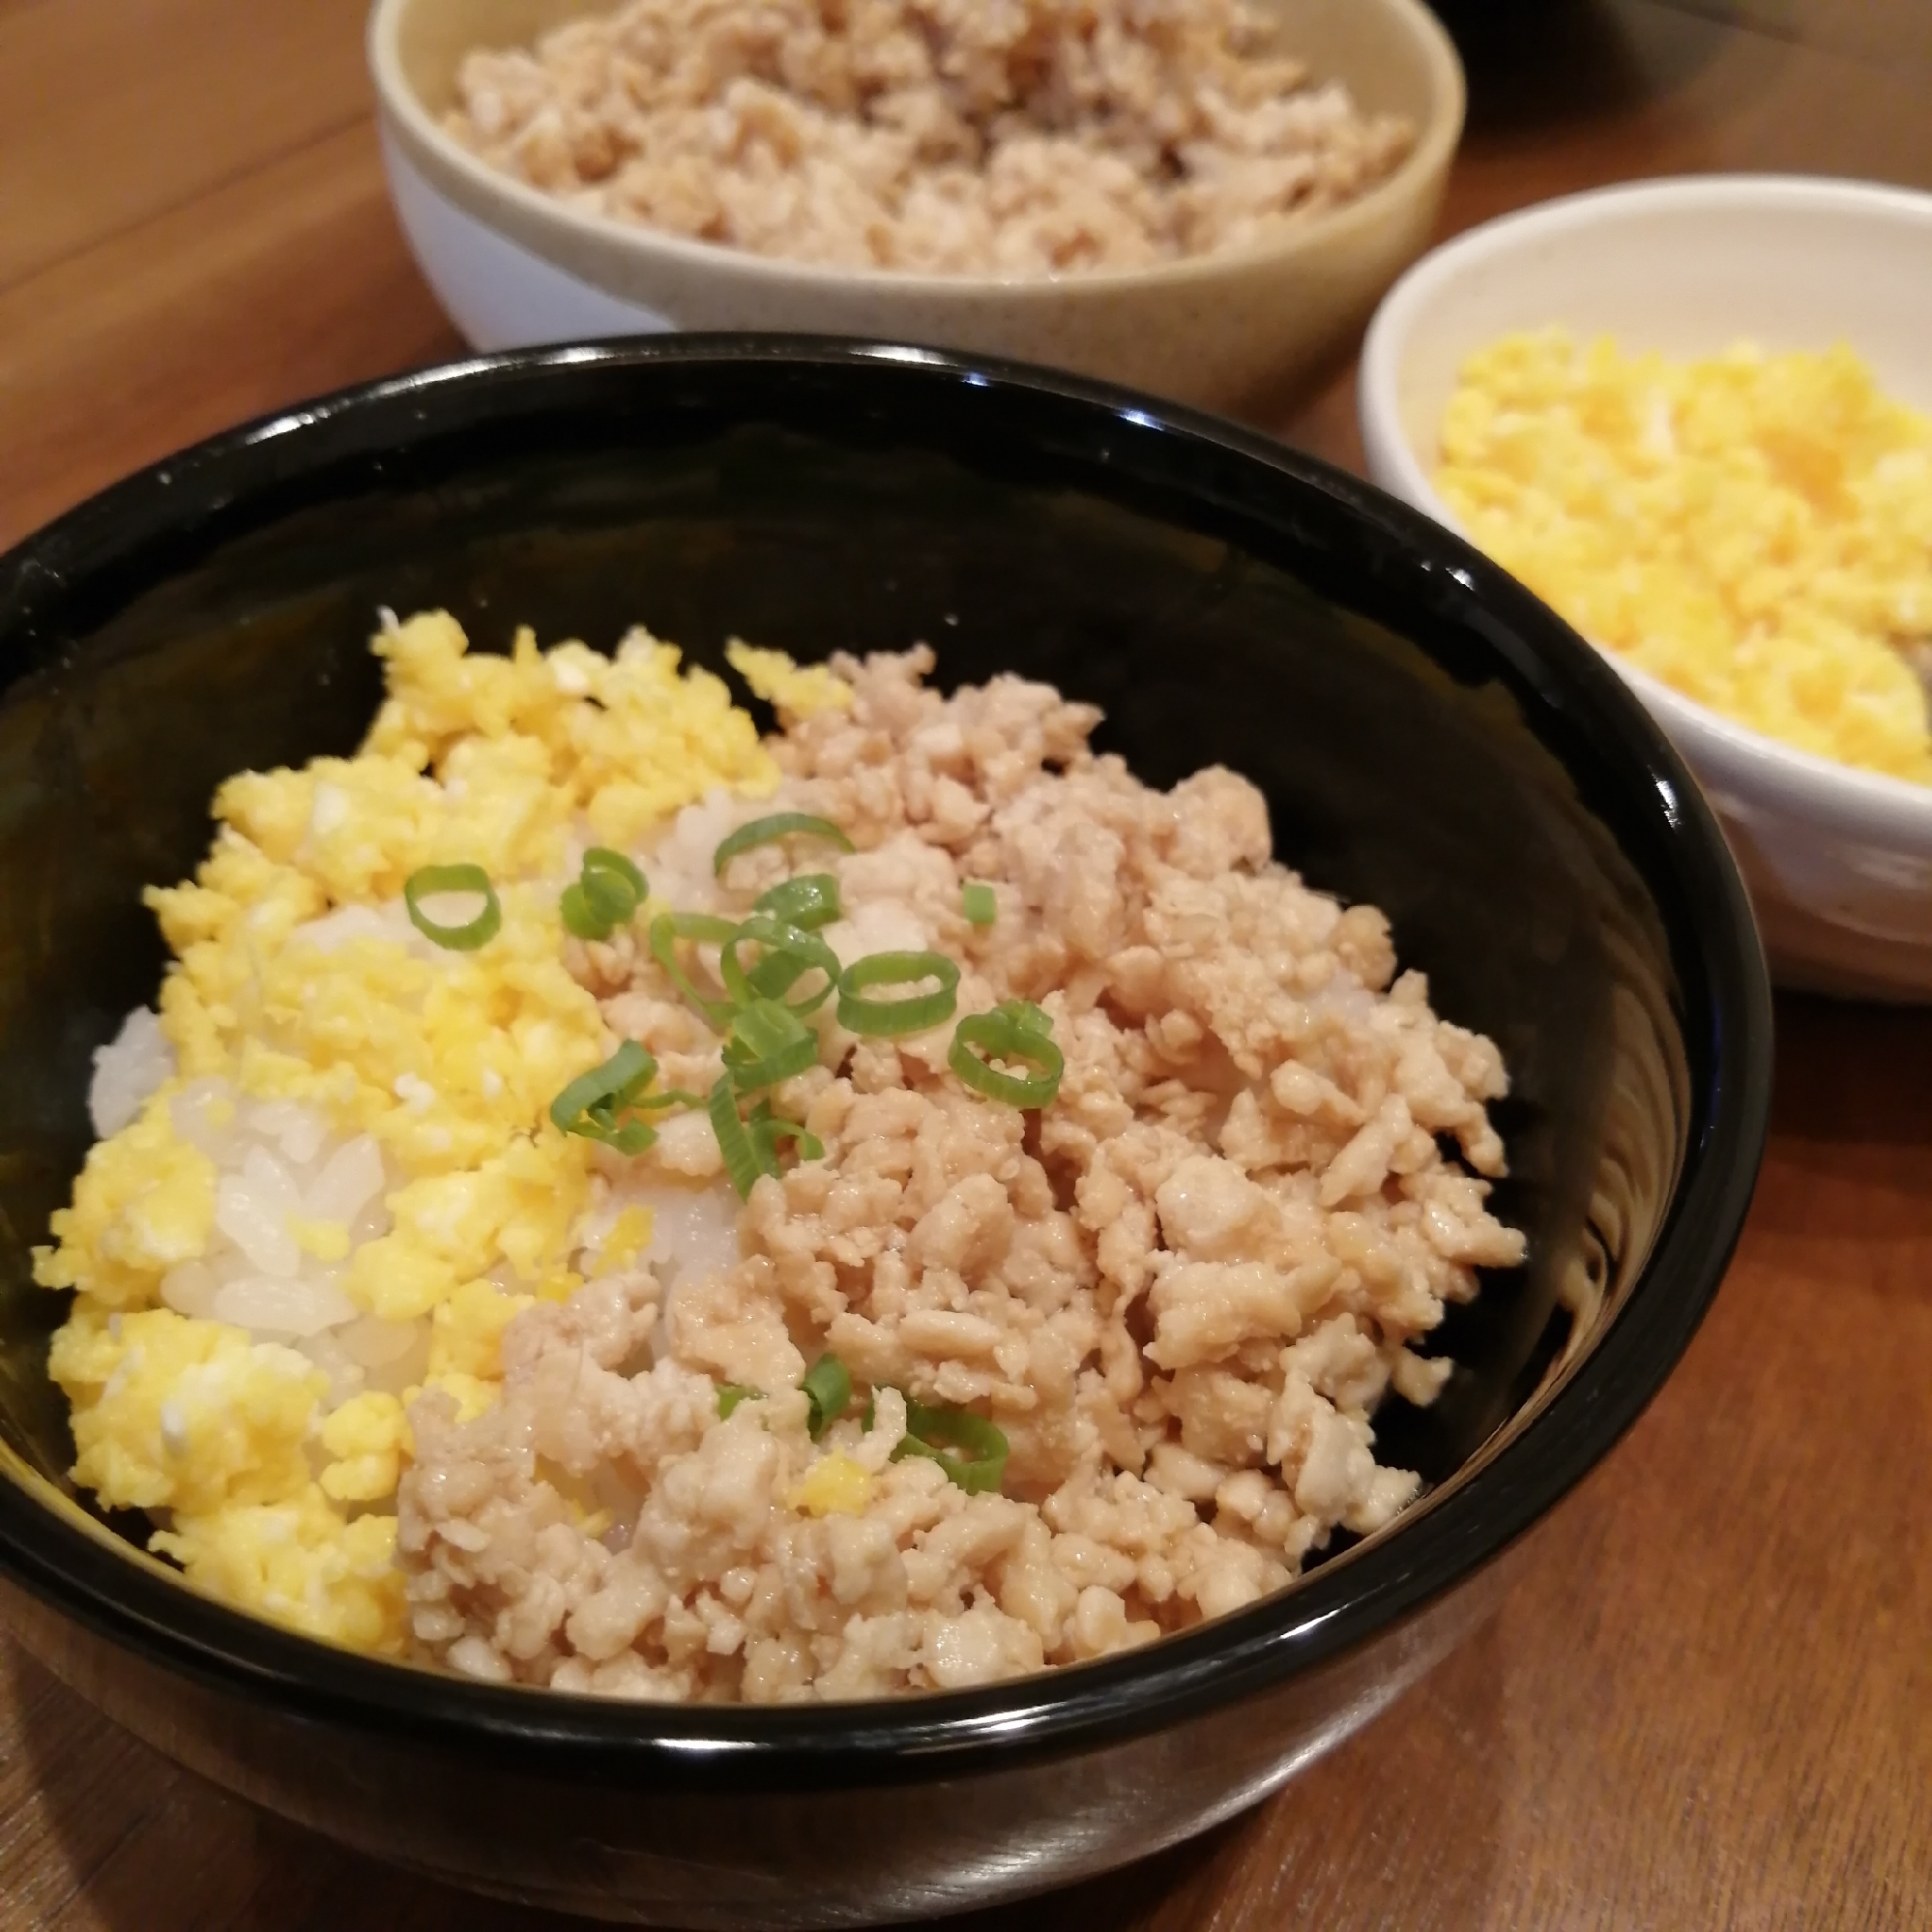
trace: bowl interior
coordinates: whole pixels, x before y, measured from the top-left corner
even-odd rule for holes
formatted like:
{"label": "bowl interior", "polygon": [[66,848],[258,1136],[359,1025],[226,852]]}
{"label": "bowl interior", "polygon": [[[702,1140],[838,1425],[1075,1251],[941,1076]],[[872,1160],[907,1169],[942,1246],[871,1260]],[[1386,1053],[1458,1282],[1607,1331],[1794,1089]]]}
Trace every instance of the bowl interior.
{"label": "bowl interior", "polygon": [[542,35],[572,19],[614,12],[623,0],[458,0],[458,4],[437,4],[437,0],[415,0],[395,9],[395,48],[401,73],[423,107],[439,118],[456,104],[455,75],[464,56],[473,49],[528,47]]}
{"label": "bowl interior", "polygon": [[[401,381],[210,445],[97,501],[0,566],[0,893],[11,910],[0,958],[0,1437],[27,1466],[64,1486],[73,1447],[44,1356],[62,1300],[29,1285],[29,1255],[86,1151],[89,1056],[157,986],[164,956],[139,890],[190,874],[206,847],[210,792],[229,773],[352,749],[371,717],[380,681],[366,645],[380,605],[454,611],[479,648],[505,649],[516,625],[606,646],[639,620],[716,669],[735,633],[806,658],[932,641],[948,684],[1016,670],[1106,708],[1101,743],[1156,784],[1221,761],[1268,794],[1278,855],[1319,887],[1389,913],[1402,964],[1426,972],[1438,1011],[1499,1039],[1516,1085],[1497,1115],[1513,1165],[1498,1208],[1530,1234],[1532,1262],[1452,1315],[1438,1339],[1459,1367],[1433,1410],[1385,1409],[1383,1449],[1442,1482],[1508,1437],[1603,1339],[1671,1213],[1691,1215],[1684,1263],[1664,1284],[1620,1402],[1642,1401],[1702,1311],[1747,1197],[1763,1091],[1719,1080],[1769,1045],[1713,1017],[1732,999],[1763,1019],[1761,973],[1737,880],[1670,751],[1596,659],[1512,583],[1424,520],[1312,462],[1204,421],[1175,427],[1120,395],[905,352],[688,339],[672,346],[530,356]],[[1676,1200],[1682,1171],[1716,1160],[1701,1214]]]}
{"label": "bowl interior", "polygon": [[1932,310],[1932,196],[1829,181],[1720,179],[1625,188],[1573,197],[1474,233],[1424,263],[1390,299],[1389,377],[1403,440],[1425,480],[1440,461],[1440,422],[1465,357],[1504,334],[1561,323],[1580,339],[1610,334],[1628,351],[1657,351],[1678,360],[1715,353],[1743,338],[1769,350],[1823,349],[1844,341],[1865,359],[1888,393],[1918,409],[1932,408],[1932,357],[1925,325]]}

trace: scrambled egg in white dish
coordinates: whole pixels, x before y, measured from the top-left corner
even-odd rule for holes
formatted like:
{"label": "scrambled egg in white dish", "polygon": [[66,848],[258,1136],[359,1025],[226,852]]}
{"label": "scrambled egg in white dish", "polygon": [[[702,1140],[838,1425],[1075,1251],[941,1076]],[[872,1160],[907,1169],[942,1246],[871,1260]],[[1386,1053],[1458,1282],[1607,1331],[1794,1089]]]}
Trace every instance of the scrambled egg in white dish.
{"label": "scrambled egg in white dish", "polygon": [[1590,637],[1689,697],[1753,729],[1822,757],[1932,784],[1932,739],[1917,655],[1932,647],[1932,420],[1888,397],[1853,351],[1768,354],[1746,343],[1687,365],[1625,353],[1607,337],[1583,346],[1559,328],[1508,336],[1468,359],[1443,422],[1437,488],[1474,540]]}

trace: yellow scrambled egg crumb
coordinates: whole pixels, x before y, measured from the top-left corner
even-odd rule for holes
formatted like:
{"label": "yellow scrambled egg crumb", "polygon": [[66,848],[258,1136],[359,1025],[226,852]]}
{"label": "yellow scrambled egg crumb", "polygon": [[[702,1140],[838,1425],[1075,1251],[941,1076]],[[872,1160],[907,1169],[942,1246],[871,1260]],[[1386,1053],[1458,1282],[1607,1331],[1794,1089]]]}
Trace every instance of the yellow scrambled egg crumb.
{"label": "yellow scrambled egg crumb", "polygon": [[486,1412],[494,1403],[501,1384],[495,1379],[483,1379],[455,1369],[426,1374],[423,1386],[424,1391],[447,1394],[454,1404],[458,1421],[472,1421]]}
{"label": "yellow scrambled egg crumb", "polygon": [[394,1515],[366,1514],[349,1521],[312,1482],[275,1504],[236,1505],[209,1516],[176,1516],[172,1529],[156,1534],[152,1547],[181,1564],[189,1575],[211,1594],[304,1632],[366,1651],[395,1655],[402,1651],[406,1615],[402,1576],[393,1564],[397,1524]]}
{"label": "yellow scrambled egg crumb", "polygon": [[601,1277],[630,1267],[650,1244],[654,1232],[655,1218],[651,1209],[629,1206],[622,1210],[601,1241],[593,1273]]}
{"label": "yellow scrambled egg crumb", "polygon": [[466,1283],[433,1310],[428,1372],[432,1378],[454,1375],[491,1384],[502,1378],[500,1344],[503,1332],[516,1314],[536,1303],[533,1296],[505,1293],[489,1280],[480,1279]]}
{"label": "yellow scrambled egg crumb", "polygon": [[792,1509],[820,1518],[834,1513],[862,1515],[870,1502],[873,1478],[857,1460],[841,1452],[833,1452],[818,1459],[787,1495],[787,1504]]}
{"label": "yellow scrambled egg crumb", "polygon": [[1925,688],[1906,653],[1932,642],[1932,421],[1884,396],[1869,370],[1849,349],[1771,355],[1745,344],[1687,365],[1625,354],[1607,338],[1580,346],[1561,328],[1509,336],[1468,359],[1442,425],[1438,489],[1474,540],[1590,637],[1698,702],[1759,731],[1824,757],[1921,782],[1932,782]]}
{"label": "yellow scrambled egg crumb", "polygon": [[830,710],[848,708],[853,701],[852,688],[825,665],[799,666],[783,652],[756,648],[734,638],[726,646],[727,660],[744,678],[755,696],[771,703],[786,716],[803,718]]}
{"label": "yellow scrambled egg crumb", "polygon": [[307,1358],[275,1343],[253,1343],[243,1331],[157,1308],[132,1314],[110,1313],[84,1296],[52,1344],[48,1371],[74,1406],[75,1479],[119,1506],[208,1515],[228,1507],[278,1500],[305,1489],[311,1477],[304,1449],[328,1380]]}
{"label": "yellow scrambled egg crumb", "polygon": [[[304,1101],[343,1136],[371,1134],[399,1184],[385,1194],[391,1229],[352,1249],[343,1224],[289,1217],[290,1236],[317,1263],[341,1264],[340,1288],[357,1306],[393,1323],[429,1317],[424,1381],[472,1420],[495,1399],[506,1325],[536,1299],[567,1300],[592,1193],[589,1143],[558,1132],[546,1113],[558,1090],[615,1050],[595,1000],[565,970],[558,899],[573,847],[589,840],[626,849],[665,816],[718,786],[769,797],[779,774],[725,684],[637,630],[609,658],[571,642],[543,654],[526,629],[508,656],[472,655],[456,622],[439,612],[382,631],[389,695],[359,755],[230,778],[216,796],[217,840],[194,881],[147,894],[176,958],[161,992],[161,1025],[179,1068],[132,1124],[95,1148],[35,1265],[42,1284],[78,1291],[50,1365],[73,1406],[77,1478],[109,1505],[166,1512],[153,1542],[211,1593],[311,1633],[368,1650],[399,1651],[406,1627],[388,1500],[412,1449],[404,1395],[359,1393],[329,1408],[330,1378],[301,1352],[160,1306],[162,1275],[209,1251],[220,1178],[211,1159],[177,1133],[169,1103],[189,1080],[219,1075],[247,1099]],[[424,864],[480,864],[502,903],[501,930],[481,950],[427,955],[399,916],[403,883]],[[850,699],[837,680],[755,653],[762,687],[806,708]],[[648,1215],[613,1225],[600,1261],[620,1266],[650,1242]]]}
{"label": "yellow scrambled egg crumb", "polygon": [[320,1428],[320,1444],[332,1460],[320,1478],[325,1494],[337,1501],[361,1503],[379,1501],[395,1493],[403,1458],[411,1452],[412,1439],[402,1404],[395,1395],[371,1390],[352,1397],[328,1416]]}
{"label": "yellow scrambled egg crumb", "polygon": [[133,1124],[93,1149],[74,1186],[72,1204],[51,1217],[58,1247],[37,1251],[37,1277],[44,1286],[83,1288],[99,1305],[108,1308],[153,1305],[160,1277],[171,1267],[203,1253],[214,1226],[216,1174],[212,1161],[177,1136],[163,1098],[157,1096]]}

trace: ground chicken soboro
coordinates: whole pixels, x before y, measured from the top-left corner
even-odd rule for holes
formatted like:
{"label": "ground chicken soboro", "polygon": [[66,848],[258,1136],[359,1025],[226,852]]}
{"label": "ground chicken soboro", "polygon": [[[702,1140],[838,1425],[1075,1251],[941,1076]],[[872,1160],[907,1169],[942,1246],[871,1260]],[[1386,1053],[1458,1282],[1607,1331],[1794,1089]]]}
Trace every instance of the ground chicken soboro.
{"label": "ground chicken soboro", "polygon": [[[757,1182],[723,1251],[703,1231],[724,1191],[717,1142],[698,1111],[669,1119],[642,1157],[600,1154],[606,1217],[631,1197],[653,1205],[658,1258],[520,1313],[504,1333],[501,1401],[467,1423],[435,1392],[414,1405],[415,1460],[400,1483],[399,1545],[417,1643],[467,1675],[635,1698],[766,1702],[958,1687],[1104,1654],[1235,1609],[1286,1583],[1337,1528],[1376,1530],[1418,1493],[1418,1478],[1375,1462],[1370,1417],[1388,1388],[1427,1403],[1449,1368],[1410,1348],[1477,1287],[1476,1269],[1519,1264],[1525,1243],[1484,1208],[1505,1156],[1484,1108],[1508,1084],[1494,1044],[1432,1014],[1420,974],[1399,975],[1383,915],[1337,905],[1273,862],[1265,802],[1246,780],[1214,768],[1162,795],[1086,745],[1098,714],[1013,677],[945,699],[922,686],[928,652],[834,663],[775,745],[784,805],[835,820],[859,849],[834,863],[844,912],[825,935],[844,961],[884,949],[935,948],[960,962],[959,1015],[1015,996],[1044,1008],[1067,1064],[1056,1099],[1037,1115],[977,1097],[948,1068],[951,1023],[900,1039],[856,1039],[821,1013],[821,1063],[777,1090],[778,1112],[807,1125],[824,1154]],[[612,1031],[657,1055],[664,1083],[702,1092],[720,1072],[719,1042],[629,931],[567,951]],[[691,807],[649,857],[654,898],[742,915],[788,867],[782,848],[764,845],[709,878],[717,829],[752,815],[739,805]],[[913,1399],[990,1418],[1010,1444],[1001,1493],[968,1493],[931,1459],[893,1460]],[[859,1398],[815,1443],[800,1380],[827,1349],[848,1367]],[[990,882],[998,917],[976,926],[961,912],[964,882]],[[755,1391],[721,1418],[720,1384]]]}
{"label": "ground chicken soboro", "polygon": [[760,253],[836,268],[1023,277],[1138,267],[1272,239],[1299,220],[1356,198],[1391,173],[1414,145],[1406,120],[1361,114],[1339,84],[1314,85],[1303,64],[1273,45],[1266,16],[1229,0],[631,0],[631,4],[555,28],[532,50],[475,50],[461,64],[448,132],[491,164],[584,211]]}

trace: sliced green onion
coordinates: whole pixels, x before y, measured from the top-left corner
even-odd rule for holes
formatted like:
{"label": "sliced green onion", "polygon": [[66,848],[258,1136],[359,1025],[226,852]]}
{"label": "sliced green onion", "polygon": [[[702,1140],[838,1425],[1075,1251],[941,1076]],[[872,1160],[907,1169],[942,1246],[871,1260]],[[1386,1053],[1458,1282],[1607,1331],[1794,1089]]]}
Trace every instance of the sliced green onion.
{"label": "sliced green onion", "polygon": [[745,1385],[724,1384],[718,1386],[717,1398],[719,1420],[728,1419],[740,1403],[746,1400],[763,1400],[762,1391]]}
{"label": "sliced green onion", "polygon": [[830,841],[848,854],[856,850],[851,839],[841,829],[828,819],[792,810],[769,815],[744,825],[719,843],[714,854],[715,874],[720,874],[731,859],[763,844],[793,835],[807,835]]}
{"label": "sliced green onion", "polygon": [[852,1399],[851,1378],[845,1366],[835,1355],[823,1353],[804,1377],[801,1387],[808,1399],[808,1435],[816,1442],[828,1426],[845,1413]]}
{"label": "sliced green onion", "polygon": [[565,889],[560,899],[560,916],[567,930],[576,937],[587,942],[600,941],[609,937],[611,925],[601,921],[591,909],[581,882],[575,882]]}
{"label": "sliced green onion", "polygon": [[772,1116],[769,1099],[760,1099],[747,1120],[740,1116],[729,1071],[715,1085],[705,1104],[732,1185],[742,1200],[747,1198],[760,1176],[778,1177],[780,1171],[776,1143],[782,1138],[793,1139],[803,1159],[821,1159],[824,1145],[800,1125]]}
{"label": "sliced green onion", "polygon": [[611,848],[594,846],[586,849],[581,862],[581,870],[587,879],[594,873],[605,873],[623,881],[629,888],[633,905],[641,902],[649,895],[649,885],[645,874],[628,856]]}
{"label": "sliced green onion", "polygon": [[619,874],[585,867],[580,886],[588,909],[608,930],[629,920],[638,904],[637,895]]}
{"label": "sliced green onion", "polygon": [[819,1043],[817,1036],[778,1000],[758,999],[740,1009],[732,1017],[722,1054],[726,1068],[737,1093],[746,1094],[776,1084],[807,1069],[817,1062]]}
{"label": "sliced green onion", "polygon": [[713,1000],[696,989],[676,958],[676,943],[681,940],[722,944],[735,936],[739,927],[729,920],[702,914],[661,914],[651,922],[650,946],[654,957],[681,993],[717,1031],[724,1031],[737,1008],[733,1000]]}
{"label": "sliced green onion", "polygon": [[969,1493],[983,1493],[999,1490],[1009,1453],[1009,1441],[999,1427],[970,1411],[951,1406],[928,1406],[906,1397],[908,1432],[893,1451],[891,1460],[897,1461],[910,1454],[935,1460],[952,1482]]}
{"label": "sliced green onion", "polygon": [[[958,1022],[949,1056],[949,1065],[963,1084],[985,1097],[1024,1109],[1043,1108],[1057,1096],[1064,1068],[1064,1056],[1049,1035],[1050,1022],[1039,1009],[1024,1002],[1009,1002],[991,1011],[969,1015]],[[993,1060],[1023,1063],[1039,1069],[1031,1076],[1012,1075],[989,1064]]]}
{"label": "sliced green onion", "polygon": [[754,911],[764,912],[800,929],[811,932],[843,917],[836,878],[829,872],[798,875],[768,890],[754,901]]}
{"label": "sliced green onion", "polygon": [[776,1141],[788,1138],[794,1141],[800,1160],[817,1160],[824,1156],[823,1142],[800,1124],[771,1115],[769,1100],[760,1100],[746,1121],[746,1129],[763,1171],[776,1175],[779,1172],[776,1152]]}
{"label": "sliced green onion", "polygon": [[[872,1038],[894,1037],[921,1032],[943,1023],[954,1012],[960,969],[955,962],[935,951],[876,953],[860,960],[844,970],[838,981],[837,1021],[848,1032]],[[866,1000],[860,995],[880,985],[915,983],[934,978],[941,982],[935,991],[893,1001]]]}
{"label": "sliced green onion", "polygon": [[604,847],[590,847],[583,856],[579,880],[564,890],[559,908],[566,929],[584,941],[605,941],[617,926],[628,922],[648,893],[648,881],[641,871],[626,855]]}
{"label": "sliced green onion", "polygon": [[[442,949],[466,951],[480,949],[500,930],[502,920],[501,904],[483,866],[465,863],[419,867],[404,883],[403,895],[408,916],[417,929]],[[442,926],[428,918],[420,904],[424,898],[447,893],[481,893],[484,906],[473,921],[457,926]]]}
{"label": "sliced green onion", "polygon": [[767,1172],[737,1111],[737,1101],[729,1073],[721,1076],[709,1095],[707,1109],[731,1184],[741,1199],[747,1199],[761,1173]]}
{"label": "sliced green onion", "polygon": [[[720,948],[719,973],[729,996],[742,1005],[762,999],[780,999],[808,971],[816,970],[825,977],[819,991],[787,1007],[801,1016],[814,1011],[833,991],[840,972],[839,960],[822,938],[768,914],[753,913]],[[748,943],[765,947],[765,956],[747,973],[738,958],[738,946]]]}
{"label": "sliced green onion", "polygon": [[980,926],[989,925],[996,922],[997,914],[997,900],[991,886],[981,882],[967,882],[962,889],[962,913],[970,923]]}
{"label": "sliced green onion", "polygon": [[642,1152],[655,1142],[655,1130],[640,1119],[620,1120],[620,1116],[632,1107],[668,1104],[679,1096],[643,1097],[643,1092],[657,1072],[656,1061],[638,1042],[626,1040],[606,1062],[568,1084],[552,1101],[549,1111],[552,1122],[560,1130],[609,1145],[629,1156]]}
{"label": "sliced green onion", "polygon": [[627,1104],[634,1109],[654,1109],[677,1105],[700,1109],[707,1105],[707,1096],[678,1089],[662,1089],[653,1093],[634,1094],[629,1098]]}
{"label": "sliced green onion", "polygon": [[1010,1018],[1024,1031],[1030,1031],[1050,1039],[1053,1027],[1052,1018],[1043,1009],[1034,1003],[1018,999],[1010,999],[999,1003],[994,1011]]}

